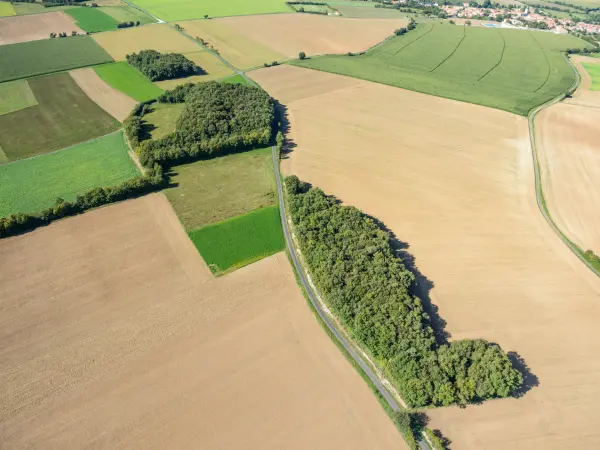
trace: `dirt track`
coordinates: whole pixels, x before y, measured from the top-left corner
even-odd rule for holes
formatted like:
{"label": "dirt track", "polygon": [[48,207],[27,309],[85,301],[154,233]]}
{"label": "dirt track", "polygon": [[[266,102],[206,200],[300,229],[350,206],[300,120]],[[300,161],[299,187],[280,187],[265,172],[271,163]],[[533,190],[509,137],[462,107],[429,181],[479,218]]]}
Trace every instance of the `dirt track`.
{"label": "dirt track", "polygon": [[404,19],[356,19],[292,13],[286,14],[257,15],[220,18],[209,20],[185,21],[179,23],[187,34],[200,37],[218,49],[221,55],[238,68],[248,68],[258,66],[277,60],[297,58],[300,51],[305,52],[307,56],[320,54],[356,52],[368,49],[392,35],[395,29],[407,25],[408,21]]}
{"label": "dirt track", "polygon": [[598,126],[600,122],[600,92],[589,91],[591,81],[589,75],[580,64],[581,58],[576,58],[575,62],[582,77],[582,83],[572,98],[545,109],[536,118],[536,138],[542,172],[543,188],[547,204],[553,219],[566,236],[584,250],[590,249],[600,255],[600,182],[600,130]]}
{"label": "dirt track", "polygon": [[89,97],[103,109],[122,123],[128,116],[137,103],[136,101],[105,83],[92,68],[82,68],[70,72],[70,74],[77,84],[85,93]]}
{"label": "dirt track", "polygon": [[428,294],[454,339],[482,337],[498,343],[507,351],[517,351],[540,381],[523,398],[493,401],[480,406],[431,410],[432,426],[440,429],[453,441],[452,449],[555,449],[600,447],[600,435],[595,420],[600,391],[597,381],[600,376],[600,331],[596,324],[600,311],[600,282],[559,240],[542,218],[536,204],[526,118],[500,111],[415,93],[383,85],[353,80],[295,67],[284,66],[251,72],[251,76],[276,98],[286,101],[295,148],[283,163],[284,173],[293,173],[383,221],[408,246],[420,271],[435,285]]}
{"label": "dirt track", "polygon": [[78,33],[85,34],[85,32],[75,25],[74,21],[68,15],[61,11],[38,14],[6,17],[0,18],[0,45],[6,44],[10,44],[35,40],[48,39],[51,32],[58,33],[66,32],[70,36],[72,31],[77,31]]}
{"label": "dirt track", "polygon": [[298,290],[288,262],[282,253],[218,279],[212,278],[161,193],[84,214],[19,237],[0,241],[0,436],[3,448],[167,448],[214,449],[403,448],[400,436],[362,380],[319,327]]}

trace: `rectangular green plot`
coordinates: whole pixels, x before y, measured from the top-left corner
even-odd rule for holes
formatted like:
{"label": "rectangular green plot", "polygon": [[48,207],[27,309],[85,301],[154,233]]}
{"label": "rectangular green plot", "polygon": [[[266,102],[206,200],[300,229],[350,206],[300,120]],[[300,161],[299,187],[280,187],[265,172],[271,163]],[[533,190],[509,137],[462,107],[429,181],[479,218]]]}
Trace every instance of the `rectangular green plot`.
{"label": "rectangular green plot", "polygon": [[0,45],[0,82],[12,80],[99,64],[112,61],[111,56],[89,36],[73,36],[75,37],[60,38],[5,45]]}
{"label": "rectangular green plot", "polygon": [[97,32],[108,31],[117,29],[119,22],[109,15],[102,12],[100,8],[86,7],[81,8],[72,8],[64,12],[72,17],[80,28],[87,32]]}
{"label": "rectangular green plot", "polygon": [[133,3],[157,17],[166,21],[171,21],[202,18],[206,15],[214,17],[244,15],[273,13],[284,12],[294,12],[291,8],[285,4],[285,0],[171,0],[134,0]]}
{"label": "rectangular green plot", "polygon": [[234,84],[251,85],[246,78],[239,74],[238,74],[219,80],[219,82],[229,84]]}
{"label": "rectangular green plot", "polygon": [[15,10],[12,5],[12,4],[8,2],[0,1],[0,17],[4,17],[17,15],[16,14]]}
{"label": "rectangular green plot", "polygon": [[497,67],[483,78],[481,82],[492,85],[512,86],[518,83],[524,91],[534,91],[540,88],[544,84],[548,77],[550,69],[548,61],[544,51],[533,36],[533,33],[541,33],[521,30],[500,30],[505,41],[505,46],[501,61]]}
{"label": "rectangular green plot", "polygon": [[144,75],[125,61],[93,67],[97,74],[108,84],[114,88],[124,93],[139,102],[150,100],[155,98],[162,94],[164,91],[152,82]]}
{"label": "rectangular green plot", "polygon": [[504,46],[504,41],[501,33],[495,30],[488,30],[478,27],[463,27],[466,33],[466,37],[452,57],[447,60],[437,68],[434,72],[437,76],[446,77],[459,78],[465,80],[477,81],[496,66],[499,62],[501,58]]}
{"label": "rectangular green plot", "polygon": [[18,80],[13,82],[0,83],[0,116],[6,114],[24,109],[38,104],[38,103],[31,89],[27,80]]}
{"label": "rectangular green plot", "polygon": [[585,69],[589,74],[592,80],[590,89],[596,91],[600,90],[600,64],[581,63]]}
{"label": "rectangular green plot", "polygon": [[31,90],[37,100],[38,105],[0,116],[0,145],[9,159],[13,161],[49,152],[110,133],[118,129],[121,125],[115,119],[103,110],[82,91],[67,72],[35,78],[28,80]]}
{"label": "rectangular green plot", "polygon": [[393,57],[393,64],[402,68],[414,71],[432,71],[441,64],[455,52],[465,36],[465,27],[459,27],[452,25],[433,24],[430,32],[424,35],[419,39],[406,46]]}
{"label": "rectangular green plot", "polygon": [[93,141],[87,142],[50,154],[8,164],[0,165],[0,218],[17,213],[35,213],[54,205],[58,197],[68,201],[73,201],[76,197],[94,188],[116,185],[140,175],[127,152],[128,148],[121,131]]}
{"label": "rectangular green plot", "polygon": [[247,265],[283,250],[284,242],[279,211],[277,206],[259,209],[234,218],[193,231],[189,233],[190,238],[213,273],[221,273]]}
{"label": "rectangular green plot", "polygon": [[135,8],[128,6],[108,6],[106,7],[102,7],[101,11],[111,16],[120,23],[127,22],[133,22],[135,23],[139,21],[141,25],[152,23],[154,23],[157,21],[147,14]]}

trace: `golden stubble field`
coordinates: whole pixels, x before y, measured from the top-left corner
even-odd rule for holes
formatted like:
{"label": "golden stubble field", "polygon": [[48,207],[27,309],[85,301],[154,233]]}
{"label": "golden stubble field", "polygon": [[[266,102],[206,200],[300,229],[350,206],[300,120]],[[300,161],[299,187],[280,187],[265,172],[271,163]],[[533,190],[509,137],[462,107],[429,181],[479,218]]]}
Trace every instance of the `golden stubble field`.
{"label": "golden stubble field", "polygon": [[332,17],[310,14],[291,14],[253,15],[178,22],[186,33],[194,37],[200,37],[216,48],[230,63],[239,68],[247,68],[259,66],[274,61],[296,58],[301,50],[308,55],[355,52],[363,51],[377,44],[393,34],[394,29],[407,25],[407,19],[359,19]]}
{"label": "golden stubble field", "polygon": [[85,93],[89,97],[104,110],[122,123],[128,117],[134,107],[136,106],[137,102],[128,96],[110,86],[100,78],[92,68],[82,68],[68,72],[77,84]]}
{"label": "golden stubble field", "polygon": [[281,253],[218,279],[212,277],[162,194],[153,194],[143,198],[105,207],[18,237],[0,241],[0,444],[3,449],[130,448],[250,449],[367,448],[391,449],[404,448],[398,432],[366,385],[318,325],[299,290],[286,257]]}
{"label": "golden stubble field", "polygon": [[536,118],[536,138],[542,172],[543,189],[547,204],[553,219],[566,236],[584,250],[590,249],[600,255],[600,155],[600,92],[588,90],[591,84],[590,76],[581,65],[580,61],[599,62],[593,58],[574,57],[573,60],[580,73],[582,81],[580,86],[571,98],[543,110]]}
{"label": "golden stubble field", "polygon": [[420,271],[435,285],[428,294],[454,339],[481,337],[500,344],[506,351],[517,351],[540,381],[520,399],[497,400],[464,409],[450,408],[428,411],[432,427],[441,429],[457,449],[535,449],[600,448],[600,431],[596,427],[597,406],[600,401],[600,329],[596,323],[600,312],[600,281],[569,251],[543,220],[535,202],[532,159],[526,119],[501,111],[296,67],[284,66],[251,72],[251,77],[287,106],[294,148],[282,164],[284,173],[295,174],[382,221],[402,241],[408,244]]}
{"label": "golden stubble field", "polygon": [[39,14],[5,17],[0,17],[0,45],[17,43],[36,40],[48,39],[51,32],[58,33],[65,32],[70,36],[72,31],[85,34],[68,15],[60,11]]}

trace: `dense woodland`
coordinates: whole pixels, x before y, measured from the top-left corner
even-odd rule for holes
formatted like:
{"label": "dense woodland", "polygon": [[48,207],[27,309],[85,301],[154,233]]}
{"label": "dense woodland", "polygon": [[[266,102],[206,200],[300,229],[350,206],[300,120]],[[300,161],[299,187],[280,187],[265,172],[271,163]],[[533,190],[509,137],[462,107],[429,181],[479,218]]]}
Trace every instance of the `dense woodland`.
{"label": "dense woodland", "polygon": [[301,249],[317,287],[344,327],[381,366],[407,403],[412,407],[435,405],[464,404],[495,397],[506,397],[516,392],[523,383],[522,375],[512,365],[505,352],[498,346],[483,340],[461,340],[442,345],[437,344],[427,315],[420,299],[409,293],[415,277],[395,255],[390,244],[390,235],[356,208],[341,205],[318,189],[310,188],[293,176],[286,179],[286,190],[289,200],[289,208]]}
{"label": "dense woodland", "polygon": [[271,141],[275,117],[274,103],[270,96],[261,89],[244,85],[209,82],[200,84],[187,84],[166,92],[157,100],[162,103],[185,103],[185,107],[176,124],[175,132],[159,140],[141,140],[144,130],[143,116],[152,105],[139,106],[125,123],[125,129],[131,143],[136,146],[140,161],[145,167],[152,167],[155,163],[164,164],[174,164],[201,158],[216,156],[225,152],[238,151],[266,145]]}
{"label": "dense woodland", "polygon": [[129,64],[135,67],[147,76],[152,81],[159,81],[190,76],[201,72],[201,68],[181,54],[173,53],[169,53],[163,54],[155,50],[143,50],[138,53],[129,54],[125,57]]}

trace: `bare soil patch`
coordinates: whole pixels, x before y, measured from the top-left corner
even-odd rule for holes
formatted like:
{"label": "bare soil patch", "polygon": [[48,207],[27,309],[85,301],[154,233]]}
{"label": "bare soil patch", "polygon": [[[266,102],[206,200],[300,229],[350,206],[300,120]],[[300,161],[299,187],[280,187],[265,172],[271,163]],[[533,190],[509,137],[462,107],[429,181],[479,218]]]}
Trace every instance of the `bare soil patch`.
{"label": "bare soil patch", "polygon": [[235,66],[239,68],[248,68],[262,65],[276,60],[296,58],[301,50],[308,55],[355,52],[363,51],[392,35],[394,30],[407,24],[408,19],[359,19],[332,17],[310,14],[278,14],[276,15],[260,15],[229,17],[209,20],[187,21],[179,23],[189,35],[200,37],[218,49],[221,54]]}
{"label": "bare soil patch", "polygon": [[[281,67],[253,72],[252,77],[277,98],[295,98],[294,75],[300,99],[286,103],[291,126],[292,149],[283,162],[284,173],[293,173],[382,221],[414,255],[416,268],[426,277],[419,286],[436,307],[453,339],[484,338],[501,345],[504,350],[518,352],[534,374],[525,380],[532,387],[521,399],[491,401],[479,406],[430,410],[431,427],[441,429],[457,449],[533,449],[599,448],[600,436],[595,419],[600,390],[598,383],[600,335],[596,319],[600,313],[600,281],[575,257],[545,223],[536,205],[531,152],[526,119],[509,113],[363,81],[345,87],[342,76],[338,87],[320,72],[293,67]],[[331,92],[323,92],[323,84],[332,86]],[[316,95],[308,96],[311,82]]]}
{"label": "bare soil patch", "polygon": [[101,33],[97,33],[92,36],[100,46],[102,46],[110,55],[116,61],[124,60],[127,54],[140,52],[145,49],[152,49],[162,52],[186,53],[202,50],[202,47],[179,33],[165,24],[152,24],[146,26],[122,29],[115,31],[110,31]]}
{"label": "bare soil patch", "polygon": [[23,236],[0,241],[0,368],[0,438],[4,448],[199,448],[211,449],[256,448],[367,448],[392,449],[403,445],[400,436],[362,380],[319,327],[298,290],[289,263],[281,253],[216,280],[211,276],[161,193],[72,217]]}
{"label": "bare soil patch", "polygon": [[0,45],[17,43],[44,39],[48,39],[51,32],[58,33],[65,32],[69,35],[74,31],[84,34],[86,33],[75,25],[74,21],[64,12],[58,11],[39,14],[5,17],[0,18]]}
{"label": "bare soil patch", "polygon": [[137,102],[123,93],[111,87],[102,80],[92,68],[82,68],[70,72],[70,74],[77,84],[85,93],[89,97],[105,111],[121,122],[128,116]]}

